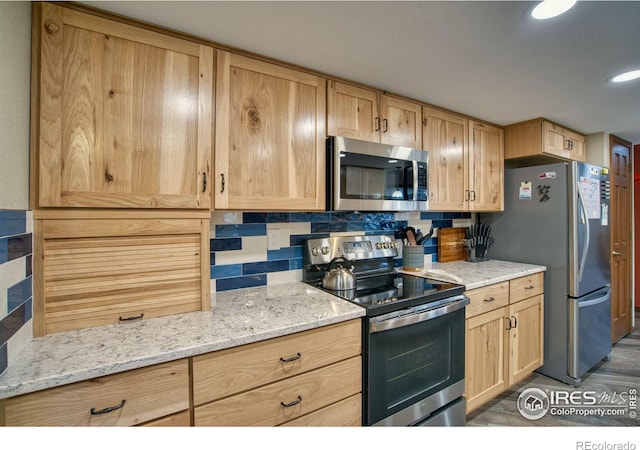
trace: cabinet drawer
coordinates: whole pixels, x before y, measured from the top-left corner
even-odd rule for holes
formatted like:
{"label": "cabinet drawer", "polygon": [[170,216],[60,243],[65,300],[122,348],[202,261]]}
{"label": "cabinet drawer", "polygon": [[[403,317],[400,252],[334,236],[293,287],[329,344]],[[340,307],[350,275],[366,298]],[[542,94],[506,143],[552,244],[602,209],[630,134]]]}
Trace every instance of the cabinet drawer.
{"label": "cabinet drawer", "polygon": [[466,294],[470,299],[470,303],[466,308],[465,317],[469,318],[477,315],[486,312],[505,306],[509,304],[509,281],[504,281],[506,282],[499,283],[468,291]]}
{"label": "cabinet drawer", "polygon": [[[138,424],[185,410],[189,408],[189,390],[188,361],[185,359],[89,380],[7,399],[0,408],[4,408],[5,426],[128,426]],[[118,406],[122,407],[96,416],[95,412]]]}
{"label": "cabinet drawer", "polygon": [[193,366],[194,404],[198,405],[289,377],[361,354],[361,320],[354,320],[269,340],[232,348],[194,357]]}
{"label": "cabinet drawer", "polygon": [[538,273],[511,280],[509,283],[509,293],[510,303],[514,303],[529,297],[540,294],[544,292],[544,272]]}
{"label": "cabinet drawer", "polygon": [[353,396],[291,421],[281,425],[288,427],[308,427],[327,426],[332,427],[361,426],[362,422],[362,398],[361,393]]}
{"label": "cabinet drawer", "polygon": [[293,420],[362,391],[361,357],[355,357],[350,359],[246,392],[195,408],[194,422],[196,426],[274,426]]}
{"label": "cabinet drawer", "polygon": [[148,422],[141,424],[141,426],[150,427],[186,427],[190,426],[190,415],[189,411],[183,411],[178,413]]}

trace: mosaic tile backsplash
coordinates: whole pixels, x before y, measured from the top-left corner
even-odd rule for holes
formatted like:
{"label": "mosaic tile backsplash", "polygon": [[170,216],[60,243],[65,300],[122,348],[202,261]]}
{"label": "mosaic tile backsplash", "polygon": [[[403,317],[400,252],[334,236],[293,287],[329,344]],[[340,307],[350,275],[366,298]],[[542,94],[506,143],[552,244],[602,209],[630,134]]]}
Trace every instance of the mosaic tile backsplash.
{"label": "mosaic tile backsplash", "polygon": [[20,211],[0,210],[0,375],[6,369],[10,358],[10,354],[19,352],[23,344],[30,339],[32,335],[31,326],[25,326],[32,317],[32,219],[29,211]]}
{"label": "mosaic tile backsplash", "polygon": [[211,291],[222,291],[302,280],[303,244],[306,239],[351,234],[391,234],[410,225],[426,234],[434,226],[434,236],[424,244],[425,255],[430,255],[433,261],[437,261],[437,229],[445,227],[466,226],[472,223],[472,213],[445,213],[441,212],[389,213],[331,212],[305,213],[266,212],[212,212],[210,247],[211,257]]}

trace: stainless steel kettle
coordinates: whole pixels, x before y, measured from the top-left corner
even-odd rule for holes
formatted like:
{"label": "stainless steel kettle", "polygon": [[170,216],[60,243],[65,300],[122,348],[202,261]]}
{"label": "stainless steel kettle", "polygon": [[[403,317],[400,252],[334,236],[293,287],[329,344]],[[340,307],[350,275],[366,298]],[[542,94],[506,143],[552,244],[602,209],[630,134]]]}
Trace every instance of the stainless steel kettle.
{"label": "stainless steel kettle", "polygon": [[356,287],[356,278],[353,272],[353,266],[350,261],[343,257],[335,257],[330,261],[327,271],[324,276],[322,284],[325,289],[337,291],[345,291],[354,290]]}

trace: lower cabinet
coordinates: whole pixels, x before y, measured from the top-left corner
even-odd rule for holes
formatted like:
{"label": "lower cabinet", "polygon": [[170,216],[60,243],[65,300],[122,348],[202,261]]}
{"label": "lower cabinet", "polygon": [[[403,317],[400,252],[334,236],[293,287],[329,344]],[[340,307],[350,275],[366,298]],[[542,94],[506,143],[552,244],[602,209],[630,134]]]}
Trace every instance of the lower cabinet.
{"label": "lower cabinet", "polygon": [[520,381],[528,377],[532,372],[543,364],[543,340],[544,334],[543,321],[544,315],[543,272],[509,281],[472,290],[466,293],[471,301],[467,308],[466,318],[465,394],[467,401],[467,414]]}
{"label": "lower cabinet", "polygon": [[166,421],[168,416],[189,409],[189,368],[187,359],[174,361],[49,389],[19,396],[0,401],[0,426],[131,426],[162,418]]}
{"label": "lower cabinet", "polygon": [[197,356],[151,366],[0,400],[0,426],[192,426],[360,426],[362,422],[362,388],[361,321],[357,319]]}
{"label": "lower cabinet", "polygon": [[191,411],[187,410],[147,422],[140,425],[140,426],[151,427],[186,427],[190,426],[191,419],[190,418],[190,412]]}
{"label": "lower cabinet", "polygon": [[360,319],[351,321],[194,357],[193,368],[194,426],[272,426],[279,425],[344,426],[361,424],[361,407],[360,398],[362,385],[361,334]]}

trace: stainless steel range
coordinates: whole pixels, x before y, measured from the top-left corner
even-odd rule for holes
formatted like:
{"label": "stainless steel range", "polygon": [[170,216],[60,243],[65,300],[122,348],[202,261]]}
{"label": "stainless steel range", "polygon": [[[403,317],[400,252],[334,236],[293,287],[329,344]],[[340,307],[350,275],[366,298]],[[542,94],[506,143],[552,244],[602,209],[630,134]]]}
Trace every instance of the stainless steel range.
{"label": "stainless steel range", "polygon": [[464,296],[464,286],[398,273],[394,270],[394,260],[398,255],[397,244],[393,235],[375,235],[371,236],[344,236],[307,240],[304,249],[303,281],[361,306],[367,311],[363,323],[363,425],[416,426],[464,425],[466,408],[464,393],[465,330],[464,311],[469,299]]}

